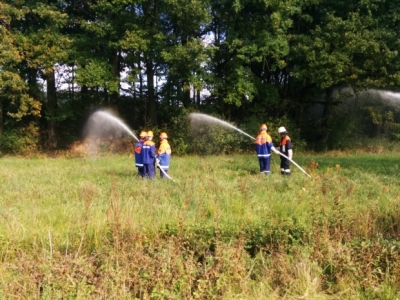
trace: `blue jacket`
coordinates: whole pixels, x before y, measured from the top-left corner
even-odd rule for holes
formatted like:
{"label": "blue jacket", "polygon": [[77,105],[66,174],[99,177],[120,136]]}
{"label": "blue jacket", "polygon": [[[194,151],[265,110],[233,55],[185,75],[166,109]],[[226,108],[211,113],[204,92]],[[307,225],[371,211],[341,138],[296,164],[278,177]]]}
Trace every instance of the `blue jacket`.
{"label": "blue jacket", "polygon": [[144,143],[144,141],[145,140],[141,139],[136,143],[135,148],[135,161],[136,167],[143,167],[142,147]]}
{"label": "blue jacket", "polygon": [[268,133],[264,132],[266,131],[261,131],[257,136],[255,142],[255,146],[258,158],[267,158],[271,156],[271,149],[273,146],[272,140]]}
{"label": "blue jacket", "polygon": [[142,159],[143,164],[154,164],[155,162],[156,153],[155,152],[155,143],[152,141],[145,141],[142,147]]}
{"label": "blue jacket", "polygon": [[159,166],[164,170],[168,170],[169,168],[170,161],[171,157],[171,149],[169,144],[167,140],[162,140],[160,143],[160,145],[158,151],[158,157],[160,161]]}

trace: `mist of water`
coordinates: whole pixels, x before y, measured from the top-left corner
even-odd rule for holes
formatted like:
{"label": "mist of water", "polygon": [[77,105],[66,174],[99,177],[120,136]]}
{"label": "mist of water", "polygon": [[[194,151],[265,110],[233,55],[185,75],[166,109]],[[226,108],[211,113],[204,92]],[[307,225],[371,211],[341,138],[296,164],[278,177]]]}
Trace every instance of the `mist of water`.
{"label": "mist of water", "polygon": [[385,98],[393,102],[400,103],[400,93],[396,92],[388,91],[379,91],[380,94]]}
{"label": "mist of water", "polygon": [[256,138],[248,134],[242,130],[227,122],[222,120],[205,114],[199,113],[191,113],[190,112],[189,117],[193,123],[193,121],[201,122],[205,122],[219,124],[219,125],[233,129],[250,138],[254,140]]}
{"label": "mist of water", "polygon": [[89,118],[85,126],[84,131],[84,145],[86,149],[85,153],[92,156],[98,153],[103,142],[108,143],[112,141],[116,137],[118,138],[123,136],[123,134],[127,134],[131,136],[135,141],[139,141],[135,134],[131,131],[127,125],[123,123],[120,119],[116,117],[109,112],[100,110],[92,114]]}
{"label": "mist of water", "polygon": [[[114,129],[119,128],[121,128],[132,137],[137,141],[139,141],[135,134],[131,131],[127,125],[123,123],[120,119],[114,116],[110,113],[106,111],[97,111],[89,118],[88,125],[88,129],[92,131],[95,130],[101,129],[101,125],[106,125],[105,123],[110,126],[114,127]],[[95,125],[95,128],[91,128],[89,127],[94,127],[92,126]]]}

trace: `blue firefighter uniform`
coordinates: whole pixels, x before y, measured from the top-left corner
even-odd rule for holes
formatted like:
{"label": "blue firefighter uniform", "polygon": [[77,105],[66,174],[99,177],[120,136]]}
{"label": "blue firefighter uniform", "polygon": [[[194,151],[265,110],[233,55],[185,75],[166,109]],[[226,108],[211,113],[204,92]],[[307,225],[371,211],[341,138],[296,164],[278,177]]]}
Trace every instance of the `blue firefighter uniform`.
{"label": "blue firefighter uniform", "polygon": [[257,154],[259,160],[260,172],[265,174],[266,175],[270,174],[270,169],[271,149],[274,147],[270,135],[264,130],[262,130],[257,136],[255,142],[255,146]]}
{"label": "blue firefighter uniform", "polygon": [[[171,148],[167,140],[166,139],[162,139],[164,140],[161,140],[160,145],[158,151],[159,166],[165,173],[169,173],[168,172],[171,156]],[[163,172],[160,169],[160,177],[163,178],[164,176]]]}
{"label": "blue firefighter uniform", "polygon": [[140,138],[140,140],[136,143],[135,148],[135,164],[138,169],[138,172],[141,177],[143,177],[145,176],[144,171],[143,161],[142,152],[142,148],[145,141],[145,139],[144,138]]}
{"label": "blue firefighter uniform", "polygon": [[149,140],[145,141],[142,147],[142,155],[144,171],[144,177],[148,174],[151,180],[155,178],[155,161],[156,155],[155,148],[155,144],[152,140]]}

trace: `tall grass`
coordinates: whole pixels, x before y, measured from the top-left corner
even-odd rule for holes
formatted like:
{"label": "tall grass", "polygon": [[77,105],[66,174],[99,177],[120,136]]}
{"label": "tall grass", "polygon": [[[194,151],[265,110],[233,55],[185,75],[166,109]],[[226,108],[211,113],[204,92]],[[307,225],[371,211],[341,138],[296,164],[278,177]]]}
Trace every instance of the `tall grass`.
{"label": "tall grass", "polygon": [[257,158],[252,156],[173,157],[170,174],[178,183],[163,179],[143,180],[138,177],[132,158],[126,155],[113,155],[96,158],[44,158],[30,159],[7,157],[1,159],[0,214],[0,294],[1,298],[145,299],[392,299],[399,298],[400,256],[398,239],[400,232],[400,184],[398,155],[393,154],[326,155],[302,154],[294,159],[312,175],[311,180],[293,166],[291,177],[281,177],[279,169],[279,158],[273,157],[271,176],[259,175]]}

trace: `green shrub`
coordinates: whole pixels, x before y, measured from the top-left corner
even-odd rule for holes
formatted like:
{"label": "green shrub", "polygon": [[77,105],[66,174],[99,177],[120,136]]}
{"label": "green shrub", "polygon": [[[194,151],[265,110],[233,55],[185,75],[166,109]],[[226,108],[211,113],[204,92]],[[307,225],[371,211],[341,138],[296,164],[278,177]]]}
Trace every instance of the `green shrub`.
{"label": "green shrub", "polygon": [[187,154],[190,150],[190,143],[188,139],[188,131],[189,125],[188,116],[188,112],[183,108],[172,117],[171,118],[169,127],[165,126],[164,131],[166,131],[169,137],[169,142],[171,146],[173,153],[179,155]]}
{"label": "green shrub", "polygon": [[19,128],[15,128],[4,132],[0,137],[0,150],[2,153],[17,154],[28,154],[37,151],[38,147],[39,139],[39,130],[38,126],[31,122],[29,124],[23,127]]}
{"label": "green shrub", "polygon": [[[193,120],[190,125],[189,138],[191,149],[191,153],[202,155],[240,153],[247,149],[241,145],[252,144],[252,142],[248,137],[233,129],[213,122],[197,120]],[[234,126],[234,124],[228,123]]]}

